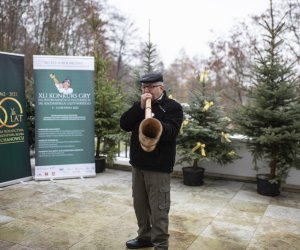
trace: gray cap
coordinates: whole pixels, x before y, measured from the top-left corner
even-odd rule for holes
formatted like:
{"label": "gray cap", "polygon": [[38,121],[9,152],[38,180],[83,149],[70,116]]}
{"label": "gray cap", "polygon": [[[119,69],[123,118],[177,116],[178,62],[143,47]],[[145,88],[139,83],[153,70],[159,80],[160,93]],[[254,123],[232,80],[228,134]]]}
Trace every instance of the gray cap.
{"label": "gray cap", "polygon": [[149,73],[148,73],[144,75],[140,78],[140,83],[150,84],[151,83],[159,82],[163,82],[163,76],[161,72],[151,72]]}

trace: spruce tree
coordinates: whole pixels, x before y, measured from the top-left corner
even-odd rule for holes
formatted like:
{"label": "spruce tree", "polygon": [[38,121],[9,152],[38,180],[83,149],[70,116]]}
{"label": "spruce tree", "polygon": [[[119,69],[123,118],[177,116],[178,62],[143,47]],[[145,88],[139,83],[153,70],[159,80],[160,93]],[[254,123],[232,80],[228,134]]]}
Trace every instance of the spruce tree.
{"label": "spruce tree", "polygon": [[119,119],[122,105],[122,96],[114,81],[109,79],[108,74],[109,64],[107,60],[102,57],[98,52],[95,55],[95,134],[97,139],[96,144],[96,150],[95,157],[97,158],[101,155],[105,155],[107,164],[112,166],[113,162],[113,159],[117,151],[118,134],[120,133],[119,123]]}
{"label": "spruce tree", "polygon": [[[149,38],[147,42],[145,42],[143,51],[142,56],[143,54],[142,64],[140,68],[142,69],[141,72],[139,70],[135,70],[133,78],[134,84],[135,82],[134,87],[129,90],[127,95],[126,97],[126,101],[124,102],[123,109],[126,110],[135,102],[140,99],[141,93],[142,93],[141,89],[140,76],[142,75],[156,70],[157,60],[158,60],[156,46],[151,42],[150,35],[150,23],[149,25]],[[119,140],[124,142],[129,145],[130,138],[130,134],[124,131],[120,131],[122,132],[119,135]]]}
{"label": "spruce tree", "polygon": [[150,37],[150,29],[149,31],[149,38],[148,42],[145,42],[143,52],[143,58],[142,62],[143,64],[141,68],[142,72],[138,71],[140,70],[136,70],[135,69],[133,79],[134,77],[134,84],[135,82],[133,89],[130,90],[127,97],[128,101],[126,102],[127,104],[125,108],[126,109],[130,106],[131,106],[133,102],[139,99],[141,94],[141,85],[139,81],[141,75],[151,72],[156,70],[157,54],[156,46],[151,42]]}
{"label": "spruce tree", "polygon": [[300,112],[299,93],[297,93],[297,86],[299,82],[294,72],[294,65],[283,60],[281,47],[283,43],[281,36],[284,30],[284,23],[281,21],[275,24],[272,3],[270,0],[270,20],[266,20],[261,24],[267,34],[264,35],[265,49],[261,51],[257,49],[257,60],[254,69],[254,79],[247,92],[248,96],[248,103],[237,110],[232,117],[236,124],[239,132],[248,137],[248,145],[251,152],[256,167],[259,159],[265,162],[269,168],[269,179],[274,181],[286,179],[290,167],[300,168]]}
{"label": "spruce tree", "polygon": [[147,73],[148,73],[155,70],[155,68],[157,56],[156,46],[150,41],[150,34],[149,36],[149,40],[146,44],[145,42],[144,57],[145,55],[144,59],[143,64],[144,62],[144,72]]}
{"label": "spruce tree", "polygon": [[193,163],[193,167],[198,167],[198,161],[211,161],[216,162],[222,165],[231,162],[238,157],[230,140],[229,136],[232,132],[230,128],[230,119],[226,117],[220,104],[219,99],[210,89],[210,83],[205,82],[207,72],[206,71],[201,76],[196,87],[191,93],[190,101],[188,106],[184,108],[186,118],[182,126],[180,134],[178,138],[178,147],[180,155],[179,163],[188,162]]}

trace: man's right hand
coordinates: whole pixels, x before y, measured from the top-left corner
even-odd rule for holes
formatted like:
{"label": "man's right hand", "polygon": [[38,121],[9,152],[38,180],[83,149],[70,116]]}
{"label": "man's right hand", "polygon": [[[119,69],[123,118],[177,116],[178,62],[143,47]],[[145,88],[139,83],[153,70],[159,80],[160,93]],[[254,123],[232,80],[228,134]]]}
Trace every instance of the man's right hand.
{"label": "man's right hand", "polygon": [[151,99],[152,99],[152,95],[149,93],[145,93],[141,95],[141,108],[144,109],[145,109],[146,100],[150,98]]}

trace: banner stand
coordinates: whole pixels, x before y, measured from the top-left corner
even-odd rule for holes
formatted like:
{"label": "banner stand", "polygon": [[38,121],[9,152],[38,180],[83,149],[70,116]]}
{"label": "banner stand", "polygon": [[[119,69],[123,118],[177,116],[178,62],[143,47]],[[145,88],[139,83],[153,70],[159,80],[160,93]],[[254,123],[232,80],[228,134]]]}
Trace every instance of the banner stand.
{"label": "banner stand", "polygon": [[0,150],[1,154],[0,161],[0,187],[15,184],[24,181],[32,180],[32,176],[30,160],[27,123],[26,101],[25,94],[24,65],[24,54],[19,54],[0,52]]}
{"label": "banner stand", "polygon": [[0,187],[3,187],[11,185],[19,184],[25,182],[34,180],[33,179],[33,177],[27,177],[23,178],[10,181],[0,183]]}
{"label": "banner stand", "polygon": [[[76,179],[81,178],[79,179],[85,180],[85,178],[95,177],[96,176],[92,173],[93,174],[82,176],[84,175],[77,176],[73,175],[75,176],[68,175],[70,176],[59,176],[53,177],[55,176],[49,177],[42,177],[42,179],[39,175],[38,178],[35,174],[35,158],[32,158],[31,161],[31,165],[33,169],[33,175],[30,180],[39,181],[46,181],[55,182],[56,180],[71,179]],[[23,180],[19,180],[19,182],[25,181]]]}
{"label": "banner stand", "polygon": [[35,133],[36,137],[35,144],[35,180],[47,180],[88,177],[95,177],[94,138],[94,58],[87,56],[63,56],[41,55],[34,55],[33,59],[35,98]]}

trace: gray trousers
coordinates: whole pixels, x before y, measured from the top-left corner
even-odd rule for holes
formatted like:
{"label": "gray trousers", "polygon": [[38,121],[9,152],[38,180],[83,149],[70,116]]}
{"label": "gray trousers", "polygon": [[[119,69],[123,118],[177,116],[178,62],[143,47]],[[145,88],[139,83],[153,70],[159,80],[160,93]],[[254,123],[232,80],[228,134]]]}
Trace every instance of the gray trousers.
{"label": "gray trousers", "polygon": [[170,185],[171,173],[165,173],[141,170],[133,168],[132,173],[132,181],[134,208],[137,220],[138,228],[138,238],[149,240],[154,244],[154,250],[168,250],[169,236],[168,229],[169,221],[170,199]]}

